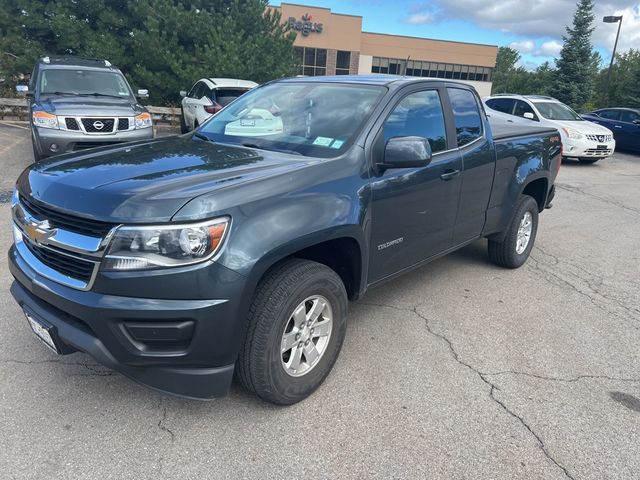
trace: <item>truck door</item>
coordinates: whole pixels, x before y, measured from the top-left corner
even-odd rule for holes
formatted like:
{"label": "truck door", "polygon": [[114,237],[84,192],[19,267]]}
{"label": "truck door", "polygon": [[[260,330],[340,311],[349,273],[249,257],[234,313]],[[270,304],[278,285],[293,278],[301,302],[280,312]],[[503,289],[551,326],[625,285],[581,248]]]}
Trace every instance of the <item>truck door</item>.
{"label": "truck door", "polygon": [[433,153],[432,161],[427,165],[419,168],[389,169],[371,177],[372,207],[371,247],[369,271],[369,283],[374,282],[441,252],[451,247],[460,187],[461,158],[457,149],[450,149],[442,100],[442,91],[436,88],[428,89],[417,88],[402,97],[395,104],[377,133],[372,146],[371,158],[374,163],[382,161],[385,143],[392,137],[419,136],[428,139]]}
{"label": "truck door", "polygon": [[453,244],[458,245],[473,239],[480,235],[485,225],[487,210],[495,173],[495,152],[492,139],[488,137],[482,112],[477,96],[470,90],[462,88],[446,88],[453,113],[456,133],[456,142],[462,156],[463,171],[459,206],[454,233]]}

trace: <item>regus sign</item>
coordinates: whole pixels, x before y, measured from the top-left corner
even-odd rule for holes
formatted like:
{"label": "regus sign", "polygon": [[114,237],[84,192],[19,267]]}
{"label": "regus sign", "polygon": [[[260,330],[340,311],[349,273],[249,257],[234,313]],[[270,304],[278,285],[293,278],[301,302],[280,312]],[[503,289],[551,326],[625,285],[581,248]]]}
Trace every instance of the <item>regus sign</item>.
{"label": "regus sign", "polygon": [[301,32],[303,36],[308,36],[310,32],[321,33],[323,30],[323,23],[316,23],[312,22],[312,16],[308,14],[304,14],[301,20],[297,20],[293,17],[289,17],[288,22],[289,27],[293,30]]}

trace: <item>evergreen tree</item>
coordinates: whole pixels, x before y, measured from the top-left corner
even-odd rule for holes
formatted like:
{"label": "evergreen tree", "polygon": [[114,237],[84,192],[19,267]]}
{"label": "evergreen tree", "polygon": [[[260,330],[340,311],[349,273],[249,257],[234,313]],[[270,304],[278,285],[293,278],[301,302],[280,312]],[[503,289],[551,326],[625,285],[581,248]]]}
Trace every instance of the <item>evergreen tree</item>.
{"label": "evergreen tree", "polygon": [[560,54],[560,58],[556,60],[557,70],[553,87],[554,96],[559,100],[578,110],[582,109],[593,96],[594,77],[597,72],[592,70],[593,64],[591,37],[594,30],[593,0],[578,0],[577,9],[574,15],[572,27],[566,27],[567,34],[563,37],[564,44]]}
{"label": "evergreen tree", "polygon": [[123,71],[135,88],[149,88],[152,102],[178,101],[180,90],[189,88],[198,79],[204,77],[232,77],[253,80],[259,83],[295,73],[293,50],[294,33],[288,31],[277,11],[267,10],[268,0],[0,0],[0,78],[5,77],[5,85],[14,86],[21,74],[28,74],[40,56],[66,54],[108,59]]}

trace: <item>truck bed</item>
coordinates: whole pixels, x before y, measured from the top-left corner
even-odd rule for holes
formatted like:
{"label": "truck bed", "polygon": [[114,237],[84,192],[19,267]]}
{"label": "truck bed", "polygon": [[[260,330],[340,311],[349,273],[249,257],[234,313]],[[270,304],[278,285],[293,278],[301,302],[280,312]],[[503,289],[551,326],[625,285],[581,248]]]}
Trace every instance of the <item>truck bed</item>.
{"label": "truck bed", "polygon": [[553,128],[543,127],[532,125],[531,126],[490,119],[491,129],[493,133],[493,137],[495,141],[509,139],[531,135],[545,134],[550,134],[557,133],[557,130]]}

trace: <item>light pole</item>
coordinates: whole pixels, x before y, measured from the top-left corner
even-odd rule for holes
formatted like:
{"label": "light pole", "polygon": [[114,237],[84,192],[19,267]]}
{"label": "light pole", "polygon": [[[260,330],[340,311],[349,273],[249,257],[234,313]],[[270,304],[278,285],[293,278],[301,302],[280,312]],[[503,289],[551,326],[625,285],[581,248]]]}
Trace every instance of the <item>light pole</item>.
{"label": "light pole", "polygon": [[618,23],[618,28],[610,63],[606,79],[604,96],[605,102],[608,100],[608,92],[609,86],[612,67],[615,59],[615,54],[619,37],[623,16],[622,15],[618,16],[607,16],[603,17],[603,23]]}

